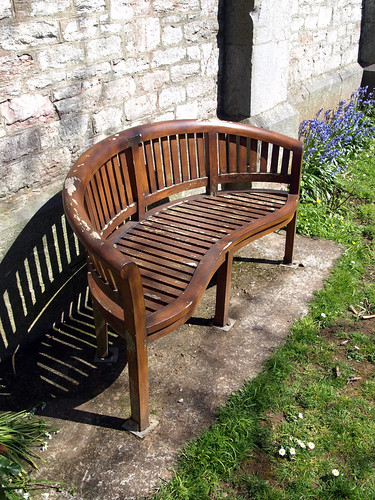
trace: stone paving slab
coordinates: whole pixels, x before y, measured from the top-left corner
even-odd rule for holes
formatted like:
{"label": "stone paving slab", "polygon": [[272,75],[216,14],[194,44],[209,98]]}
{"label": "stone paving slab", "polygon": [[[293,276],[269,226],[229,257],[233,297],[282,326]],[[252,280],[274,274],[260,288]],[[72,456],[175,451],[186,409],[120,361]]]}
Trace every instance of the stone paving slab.
{"label": "stone paving slab", "polygon": [[[306,313],[314,291],[322,287],[323,282],[334,262],[341,254],[342,248],[328,241],[297,237],[295,259],[299,265],[289,267],[280,265],[284,246],[284,232],[266,236],[240,251],[235,259],[231,299],[230,316],[237,321],[230,331],[226,332],[209,325],[214,311],[215,287],[209,287],[196,313],[189,323],[149,346],[150,407],[152,416],[159,421],[158,427],[142,440],[122,430],[121,425],[129,413],[128,382],[125,347],[121,339],[113,337],[113,345],[119,348],[118,361],[110,366],[94,365],[95,347],[89,307],[75,323],[72,330],[65,330],[62,325],[41,344],[36,355],[38,368],[47,372],[32,384],[38,386],[40,396],[52,394],[53,398],[44,410],[47,420],[62,430],[49,443],[48,449],[41,453],[46,460],[39,470],[40,478],[59,480],[74,484],[77,489],[75,500],[123,500],[144,497],[152,493],[162,481],[168,481],[172,476],[178,454],[188,441],[200,435],[214,420],[218,406],[225,404],[228,396],[261,371],[264,362],[274,349],[283,343],[294,320]],[[49,498],[70,498],[70,494],[51,492]],[[52,367],[52,359],[61,368]],[[41,389],[38,385],[43,379],[45,384]]]}

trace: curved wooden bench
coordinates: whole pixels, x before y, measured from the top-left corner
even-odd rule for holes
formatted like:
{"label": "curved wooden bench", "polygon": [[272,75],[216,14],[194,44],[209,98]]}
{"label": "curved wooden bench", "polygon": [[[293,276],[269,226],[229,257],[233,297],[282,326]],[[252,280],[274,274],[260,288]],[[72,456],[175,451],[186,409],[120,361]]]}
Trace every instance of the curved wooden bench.
{"label": "curved wooden bench", "polygon": [[[231,269],[234,252],[261,236],[287,225],[284,261],[288,263],[292,261],[303,147],[300,142],[282,135],[242,124],[218,121],[179,120],[135,127],[112,136],[90,148],[74,165],[66,178],[63,197],[67,219],[86,249],[88,256],[88,279],[93,305],[99,356],[108,356],[107,324],[111,325],[126,341],[130,382],[131,414],[130,422],[136,430],[144,430],[149,424],[147,343],[172,331],[191,317],[212,277],[217,272],[216,310],[214,322],[219,325],[227,324],[230,291]],[[256,188],[254,183],[270,183],[275,189]]]}

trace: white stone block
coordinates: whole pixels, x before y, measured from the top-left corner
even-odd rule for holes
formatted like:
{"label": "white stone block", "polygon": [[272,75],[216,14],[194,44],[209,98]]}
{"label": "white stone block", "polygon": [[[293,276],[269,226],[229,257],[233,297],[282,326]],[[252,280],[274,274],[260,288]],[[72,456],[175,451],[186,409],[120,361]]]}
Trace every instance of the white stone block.
{"label": "white stone block", "polygon": [[86,49],[87,55],[87,59],[90,63],[92,62],[110,58],[111,59],[116,58],[121,56],[123,52],[122,47],[122,41],[120,36],[115,35],[109,37],[91,40],[87,42]]}
{"label": "white stone block", "polygon": [[184,34],[186,42],[195,43],[200,43],[214,39],[216,38],[218,28],[216,20],[208,18],[202,20],[200,16],[197,15],[197,18],[192,22],[186,23],[184,26]]}
{"label": "white stone block", "polygon": [[171,82],[178,82],[199,74],[200,74],[200,69],[201,67],[199,62],[191,62],[180,65],[173,65],[171,68]]}
{"label": "white stone block", "polygon": [[176,119],[194,119],[198,118],[199,114],[199,108],[197,100],[192,102],[189,102],[185,104],[178,105],[176,109]]}
{"label": "white stone block", "polygon": [[187,86],[187,92],[188,98],[194,99],[200,97],[210,94],[212,95],[216,95],[216,84],[214,80],[206,77],[202,77],[195,81],[190,82]]}
{"label": "white stone block", "polygon": [[318,17],[318,28],[326,28],[331,23],[332,19],[332,8],[330,7],[320,7]]}
{"label": "white stone block", "polygon": [[256,115],[268,110],[285,101],[287,97],[287,89],[289,69],[289,51],[288,42],[271,43],[258,46],[253,48],[253,56],[252,73],[253,75],[251,89],[251,114]]}
{"label": "white stone block", "polygon": [[156,49],[160,44],[161,34],[159,18],[153,17],[149,18],[136,20],[130,23],[127,23],[124,29],[124,34],[126,41],[125,45],[127,52],[131,55],[138,55],[144,52],[149,52]]}
{"label": "white stone block", "polygon": [[3,19],[8,18],[12,16],[11,1],[12,0],[2,0],[0,4],[0,20]]}
{"label": "white stone block", "polygon": [[100,133],[118,130],[121,129],[122,124],[123,112],[121,108],[111,107],[104,109],[93,115],[93,124],[95,133]]}
{"label": "white stone block", "polygon": [[310,30],[315,30],[317,27],[318,21],[318,17],[316,16],[309,16],[305,18],[305,29]]}
{"label": "white stone block", "polygon": [[181,41],[183,37],[182,27],[180,26],[176,26],[170,25],[172,26],[167,26],[163,29],[162,34],[162,42],[164,46],[175,45],[176,45],[181,42]]}
{"label": "white stone block", "polygon": [[99,23],[95,18],[85,17],[84,18],[64,20],[61,21],[61,30],[62,36],[64,40],[70,42],[88,39],[98,36],[99,30]]}
{"label": "white stone block", "polygon": [[157,94],[148,93],[150,94],[137,97],[133,97],[125,101],[124,106],[125,115],[127,120],[132,121],[140,119],[144,119],[152,114],[156,114],[157,110]]}
{"label": "white stone block", "polygon": [[140,91],[144,93],[153,92],[159,90],[165,86],[170,80],[169,70],[160,69],[158,70],[148,71],[143,74],[138,76],[137,81],[137,86]]}
{"label": "white stone block", "polygon": [[194,45],[196,46],[191,46],[187,47],[187,56],[189,60],[199,61],[200,59],[201,54],[200,49],[198,45]]}
{"label": "white stone block", "polygon": [[78,12],[79,13],[94,13],[104,11],[106,10],[106,4],[105,0],[75,0],[75,5]]}
{"label": "white stone block", "polygon": [[44,71],[53,68],[57,69],[64,68],[70,64],[78,64],[83,62],[84,58],[84,52],[83,47],[67,43],[51,47],[47,50],[43,50],[38,53],[38,57],[41,69]]}
{"label": "white stone block", "polygon": [[59,25],[57,21],[34,21],[25,23],[4,25],[0,27],[0,49],[12,51],[12,50],[23,51],[27,46],[32,47],[54,42],[58,40],[59,32]]}
{"label": "white stone block", "polygon": [[132,74],[130,75],[141,73],[149,69],[149,62],[146,56],[140,57],[135,58],[129,58],[117,60],[113,61],[113,70],[116,75],[121,75]]}
{"label": "white stone block", "polygon": [[134,8],[129,5],[129,0],[111,0],[110,7],[110,11],[111,19],[120,21],[124,22],[125,21],[130,21],[134,16]]}
{"label": "white stone block", "polygon": [[53,120],[57,117],[54,107],[48,97],[38,94],[30,95],[29,93],[5,102],[0,105],[1,112],[5,120],[7,125],[13,125],[17,123],[26,122],[29,124],[39,122],[41,123]]}
{"label": "white stone block", "polygon": [[151,67],[154,68],[165,65],[171,65],[180,61],[185,58],[186,54],[186,48],[182,47],[172,47],[163,50],[159,50],[155,51],[152,58]]}
{"label": "white stone block", "polygon": [[185,12],[197,10],[200,8],[199,4],[199,0],[154,0],[153,5],[154,11],[163,13],[170,11]]}
{"label": "white stone block", "polygon": [[159,96],[159,105],[161,109],[165,109],[180,103],[184,102],[186,98],[186,89],[183,87],[170,87],[163,90],[162,91]]}
{"label": "white stone block", "polygon": [[71,0],[48,0],[47,2],[44,0],[34,0],[29,3],[28,8],[30,15],[35,17],[44,16],[53,16],[65,11],[71,9]]}
{"label": "white stone block", "polygon": [[201,44],[201,70],[203,75],[216,77],[218,70],[218,65],[219,53],[218,48],[211,43]]}
{"label": "white stone block", "polygon": [[136,84],[134,79],[132,76],[128,76],[119,79],[108,82],[103,84],[103,97],[105,100],[112,101],[121,100],[127,98],[135,94],[136,88]]}

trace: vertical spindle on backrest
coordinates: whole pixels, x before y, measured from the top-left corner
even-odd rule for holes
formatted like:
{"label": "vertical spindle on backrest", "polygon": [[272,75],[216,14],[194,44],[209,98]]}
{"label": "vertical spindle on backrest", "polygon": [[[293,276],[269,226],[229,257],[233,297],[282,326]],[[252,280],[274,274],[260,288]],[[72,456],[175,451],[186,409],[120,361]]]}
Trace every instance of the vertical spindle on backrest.
{"label": "vertical spindle on backrest", "polygon": [[218,143],[219,165],[219,170],[220,174],[226,174],[228,171],[228,156],[227,145],[226,134],[220,133],[218,135]]}
{"label": "vertical spindle on backrest", "polygon": [[107,205],[108,211],[108,216],[107,222],[113,218],[117,213],[114,206],[112,191],[111,186],[109,181],[108,170],[109,166],[112,162],[108,161],[100,169],[103,185],[105,196],[105,200]]}
{"label": "vertical spindle on backrest", "polygon": [[205,134],[201,133],[197,133],[196,136],[198,166],[199,177],[203,178],[208,176],[206,161],[207,152],[205,150]]}
{"label": "vertical spindle on backrest", "polygon": [[249,162],[250,172],[255,172],[257,171],[258,163],[258,141],[255,139],[251,138],[250,143],[250,147]]}
{"label": "vertical spindle on backrest", "polygon": [[[144,155],[144,159],[146,168],[147,176],[149,187],[149,192],[155,192],[157,189],[157,181],[156,176],[153,156],[152,151],[152,146],[151,141],[146,141],[143,143]],[[137,164],[137,169],[140,168]]]}
{"label": "vertical spindle on backrest", "polygon": [[162,160],[163,164],[163,168],[165,176],[165,183],[167,187],[171,186],[173,184],[172,173],[171,159],[170,154],[168,137],[162,137],[161,140]]}
{"label": "vertical spindle on backrest", "polygon": [[239,173],[246,173],[247,171],[248,159],[248,139],[245,137],[240,136],[242,137],[239,137],[239,142],[238,146],[239,150],[238,155],[238,169]]}
{"label": "vertical spindle on backrest", "polygon": [[152,141],[153,149],[153,155],[156,174],[157,184],[158,191],[164,188],[165,187],[164,172],[163,164],[161,155],[161,151],[160,144],[158,139],[156,139]]}
{"label": "vertical spindle on backrest", "polygon": [[181,181],[180,168],[179,155],[178,153],[177,136],[175,135],[169,137],[171,156],[173,174],[174,182],[175,184],[179,184]]}
{"label": "vertical spindle on backrest", "polygon": [[208,135],[208,148],[209,170],[209,178],[208,191],[211,196],[215,196],[217,194],[218,184],[218,134],[215,132],[210,132],[206,135]]}
{"label": "vertical spindle on backrest", "polygon": [[196,156],[196,152],[195,137],[193,133],[189,133],[191,134],[187,134],[188,146],[188,155],[190,167],[190,179],[196,179],[198,176],[197,160]]}
{"label": "vertical spindle on backrest", "polygon": [[100,223],[97,214],[95,204],[93,200],[93,195],[91,187],[91,186],[90,182],[87,186],[85,194],[85,208],[94,227],[98,230],[100,229]]}
{"label": "vertical spindle on backrest", "polygon": [[[118,186],[114,172],[115,168],[113,158],[107,162],[107,174],[108,186],[110,190],[112,197],[113,203],[113,207],[115,214],[119,213],[123,208],[121,204],[119,191]],[[117,157],[116,158],[117,161]]]}
{"label": "vertical spindle on backrest", "polygon": [[272,148],[271,163],[270,167],[270,171],[273,173],[278,173],[279,160],[279,156],[280,148],[278,145],[273,145]]}
{"label": "vertical spindle on backrest", "polygon": [[182,176],[182,181],[184,182],[188,181],[190,176],[189,177],[188,157],[188,153],[186,137],[185,135],[180,135],[178,136],[179,140],[179,146],[180,160]]}
{"label": "vertical spindle on backrest", "polygon": [[133,160],[135,175],[135,187],[137,206],[137,211],[136,216],[138,220],[143,220],[145,216],[145,195],[149,194],[150,192],[146,171],[144,154],[143,153],[142,143],[135,145],[131,147]]}
{"label": "vertical spindle on backrest", "polygon": [[269,143],[262,141],[261,143],[261,147],[260,166],[260,172],[266,173],[267,172],[268,156],[268,149]]}
{"label": "vertical spindle on backrest", "polygon": [[291,151],[284,148],[283,151],[282,161],[281,168],[281,174],[288,174],[290,155]]}
{"label": "vertical spindle on backrest", "polygon": [[228,135],[227,139],[228,145],[228,172],[231,173],[236,173],[237,171],[238,158],[237,153],[237,136],[233,135]]}

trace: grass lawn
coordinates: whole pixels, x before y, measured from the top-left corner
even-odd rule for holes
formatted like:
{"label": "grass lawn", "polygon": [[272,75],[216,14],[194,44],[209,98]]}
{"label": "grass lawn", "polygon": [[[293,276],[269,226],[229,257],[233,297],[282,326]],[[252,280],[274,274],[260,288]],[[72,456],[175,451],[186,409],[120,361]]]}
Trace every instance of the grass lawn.
{"label": "grass lawn", "polygon": [[298,230],[307,235],[327,238],[345,244],[345,250],[322,290],[316,293],[308,315],[296,322],[286,343],[276,351],[261,373],[230,398],[209,430],[185,448],[182,454],[173,481],[161,488],[154,498],[167,499],[345,499],[375,499],[375,318],[362,319],[375,314],[375,140],[352,160],[343,180],[347,193],[336,200],[331,200],[331,210],[319,200],[300,205]]}

